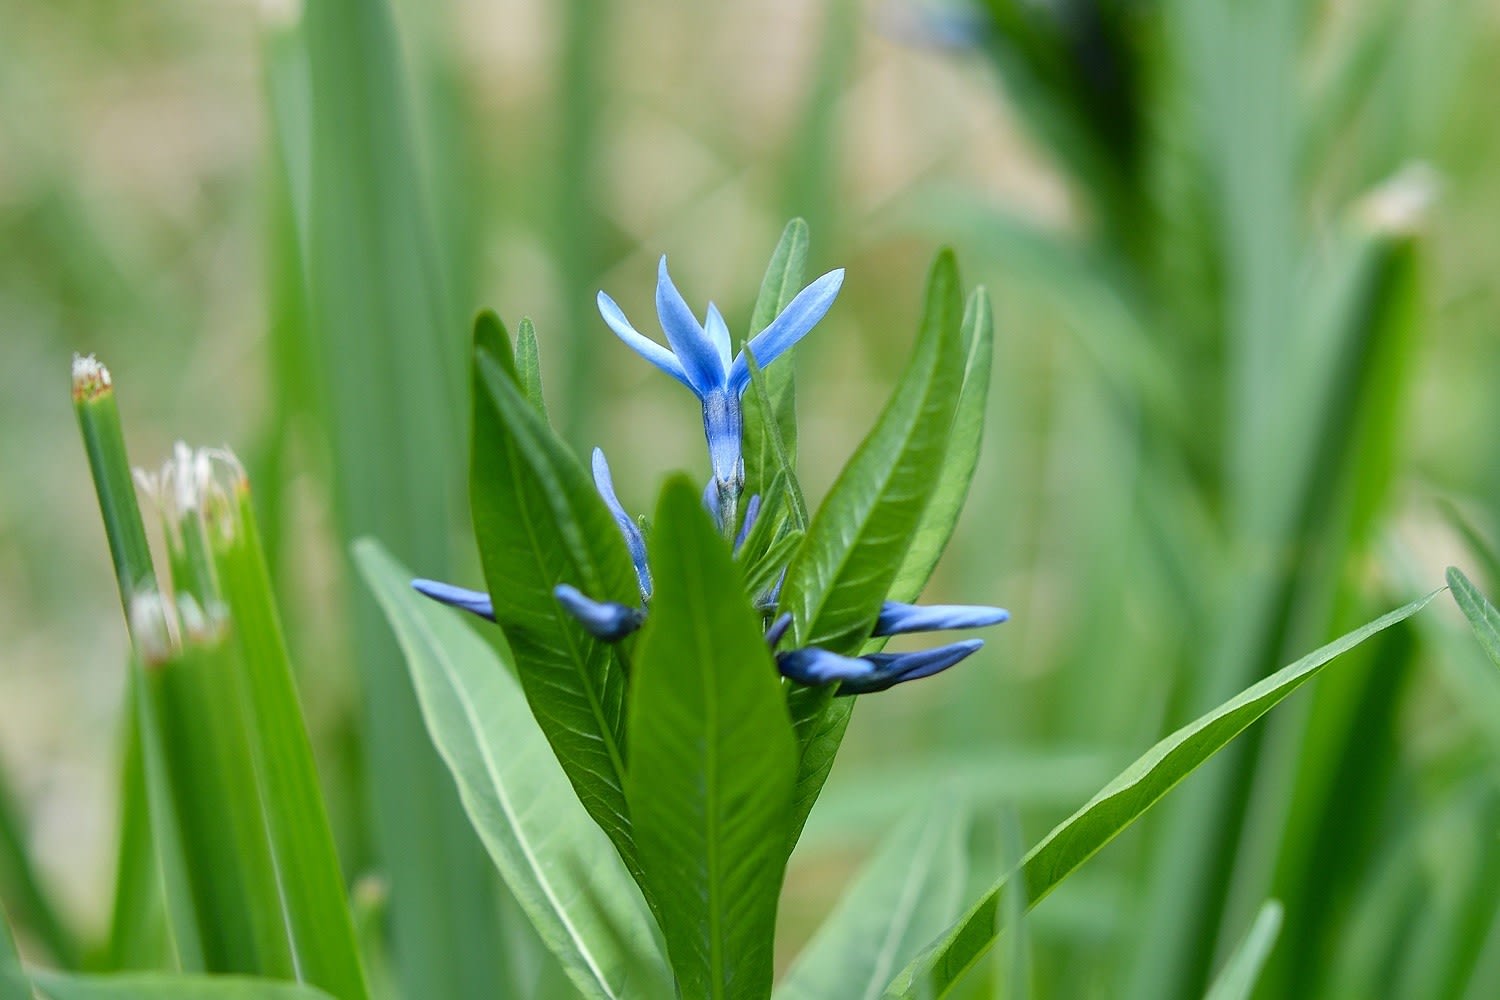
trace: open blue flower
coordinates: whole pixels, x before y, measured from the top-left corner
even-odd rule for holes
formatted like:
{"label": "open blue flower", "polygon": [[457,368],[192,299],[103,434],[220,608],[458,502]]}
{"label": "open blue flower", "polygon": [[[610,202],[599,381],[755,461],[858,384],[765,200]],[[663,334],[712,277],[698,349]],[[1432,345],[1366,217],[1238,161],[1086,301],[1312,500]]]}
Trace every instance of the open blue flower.
{"label": "open blue flower", "polygon": [[[638,333],[611,297],[600,290],[597,301],[602,318],[619,337],[637,353],[693,391],[702,404],[705,431],[713,473],[722,499],[721,508],[730,508],[743,488],[741,396],[749,383],[749,368],[743,351],[734,355],[729,328],[715,305],[708,305],[705,322],[701,325],[671,281],[665,255],[660,260],[656,300],[659,319],[671,350]],[[805,336],[825,315],[839,292],[845,271],[840,269],[827,273],[803,289],[774,320],[748,343],[749,351],[761,368],[767,367]]]}

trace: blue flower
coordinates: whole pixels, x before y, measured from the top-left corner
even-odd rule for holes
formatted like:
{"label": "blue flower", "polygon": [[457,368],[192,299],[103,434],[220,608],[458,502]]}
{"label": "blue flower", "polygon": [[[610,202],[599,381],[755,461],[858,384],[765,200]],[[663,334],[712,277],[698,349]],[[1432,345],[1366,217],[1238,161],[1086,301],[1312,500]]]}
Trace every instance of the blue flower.
{"label": "blue flower", "polygon": [[[721,510],[731,510],[743,487],[744,474],[741,447],[742,418],[741,397],[749,382],[749,368],[743,351],[734,355],[728,326],[714,304],[708,305],[705,322],[701,325],[671,281],[665,256],[660,260],[656,300],[659,319],[671,350],[638,333],[612,298],[601,290],[597,302],[602,318],[619,337],[637,353],[693,391],[702,404],[705,431],[713,473],[720,494]],[[749,342],[749,352],[764,369],[799,341],[827,313],[839,291],[845,273],[840,269],[827,273],[802,290],[772,322]]]}
{"label": "blue flower", "polygon": [[908,653],[875,653],[860,657],[848,657],[814,647],[803,648],[777,654],[778,668],[783,675],[801,683],[815,686],[839,682],[838,696],[874,693],[885,690],[897,684],[933,675],[958,663],[983,646],[983,639],[969,639],[933,649]]}

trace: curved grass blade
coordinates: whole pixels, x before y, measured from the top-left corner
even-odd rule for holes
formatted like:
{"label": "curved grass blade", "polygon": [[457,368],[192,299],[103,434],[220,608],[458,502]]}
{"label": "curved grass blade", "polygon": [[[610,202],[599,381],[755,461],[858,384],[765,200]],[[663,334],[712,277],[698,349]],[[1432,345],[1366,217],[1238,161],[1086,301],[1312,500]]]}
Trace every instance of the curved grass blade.
{"label": "curved grass blade", "polygon": [[581,464],[521,393],[507,334],[494,314],[484,313],[475,323],[475,387],[471,490],[473,520],[496,618],[512,649],[521,684],[537,720],[589,814],[608,833],[633,873],[639,874],[624,795],[625,674],[616,650],[588,634],[558,603],[552,591],[560,582],[573,585],[593,599],[632,604],[639,602],[638,582],[618,528]]}
{"label": "curved grass blade", "polygon": [[410,573],[373,540],[356,542],[355,559],[391,623],[404,651],[431,738],[452,774],[469,818],[518,903],[578,990],[590,997],[665,996],[672,992],[665,964],[653,939],[651,914],[607,837],[594,825],[572,792],[515,679],[496,651],[452,612],[420,597],[409,588]]}
{"label": "curved grass blade", "polygon": [[1500,613],[1472,583],[1464,573],[1455,567],[1449,567],[1446,572],[1446,578],[1455,601],[1468,620],[1477,639],[1487,654],[1496,664],[1500,666]]}
{"label": "curved grass blade", "polygon": [[699,488],[679,476],[668,482],[657,509],[650,550],[655,586],[652,611],[637,649],[630,691],[631,762],[626,791],[646,879],[652,888],[681,997],[762,999],[770,992],[776,910],[787,854],[796,751],[778,672],[762,637],[759,620],[744,593],[729,548],[702,507]]}
{"label": "curved grass blade", "polygon": [[1001,893],[1012,878],[1024,878],[1028,906],[1035,906],[1063,880],[1170,791],[1175,785],[1336,657],[1378,632],[1403,620],[1425,607],[1440,591],[1435,591],[1356,629],[1268,677],[1164,739],[1102,789],[1091,801],[1058,826],[1024,858],[1019,868],[1001,877],[947,934],[914,961],[888,987],[886,997],[944,997],[974,963],[978,961],[1004,928],[997,905]]}
{"label": "curved grass blade", "polygon": [[364,1000],[369,993],[357,945],[342,874],[292,668],[258,532],[248,478],[235,479],[228,500],[234,531],[215,533],[211,543],[218,580],[235,626],[232,632],[242,654],[234,661],[240,675],[249,747],[255,766],[264,809],[265,831],[275,861],[283,911],[299,979],[319,987],[341,1000]]}
{"label": "curved grass blade", "polygon": [[967,871],[965,841],[969,820],[960,797],[950,787],[915,810],[888,836],[791,968],[775,995],[776,1000],[819,1000],[833,996],[876,1000],[889,979],[929,938],[959,914]]}
{"label": "curved grass blade", "polygon": [[1205,995],[1204,1000],[1248,1000],[1254,990],[1261,971],[1275,943],[1282,924],[1283,908],[1277,900],[1267,900],[1261,907],[1253,924]]}

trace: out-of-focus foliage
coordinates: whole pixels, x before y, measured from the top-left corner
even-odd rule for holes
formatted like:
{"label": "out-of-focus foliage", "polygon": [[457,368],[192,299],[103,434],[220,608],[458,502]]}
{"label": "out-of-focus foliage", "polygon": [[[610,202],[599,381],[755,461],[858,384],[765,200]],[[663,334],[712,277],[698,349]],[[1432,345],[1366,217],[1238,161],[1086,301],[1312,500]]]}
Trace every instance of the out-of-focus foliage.
{"label": "out-of-focus foliage", "polygon": [[[97,947],[108,923],[127,649],[95,509],[61,386],[72,350],[100,351],[112,362],[136,460],[167,453],[168,441],[230,442],[248,459],[333,825],[351,879],[427,832],[442,840],[441,869],[394,885],[395,949],[409,957],[461,944],[436,922],[449,909],[424,876],[468,889],[485,906],[479,843],[462,839],[455,795],[416,812],[381,798],[381,769],[430,755],[391,637],[349,583],[343,539],[373,526],[421,574],[456,566],[468,584],[481,579],[461,540],[466,319],[481,305],[533,318],[557,430],[577,447],[601,444],[631,510],[647,509],[647,484],[699,453],[691,399],[660,388],[591,312],[597,287],[641,288],[662,251],[695,302],[711,289],[746,330],[754,277],[786,217],[813,221],[809,273],[848,266],[840,310],[799,350],[802,424],[796,448],[813,507],[897,380],[916,310],[918,273],[936,242],[955,242],[998,311],[990,406],[974,491],[928,596],[1004,602],[1016,614],[972,665],[902,697],[862,701],[824,798],[791,862],[778,973],[886,832],[914,836],[909,817],[941,774],[973,818],[961,870],[969,899],[1018,859],[1000,844],[1002,807],[1013,808],[1029,845],[1148,746],[1269,671],[1441,581],[1456,561],[1492,597],[1499,534],[1500,12],[1484,1],[994,0],[954,7],[833,0],[731,6],[520,1],[364,4],[0,2],[0,895],[28,954],[67,966],[132,964]],[[1258,977],[1260,996],[1491,996],[1500,991],[1500,678],[1463,621],[1439,605],[1370,643],[1108,849],[1025,919],[1024,960],[1035,996],[1198,997],[1236,955],[1267,898],[1285,917]],[[514,945],[442,971],[459,984],[485,975],[492,957],[533,954],[508,900],[488,932]],[[1016,980],[1002,962],[984,963],[960,986],[969,996]],[[566,985],[552,967],[507,970],[506,982]],[[353,663],[384,662],[380,695]]]}

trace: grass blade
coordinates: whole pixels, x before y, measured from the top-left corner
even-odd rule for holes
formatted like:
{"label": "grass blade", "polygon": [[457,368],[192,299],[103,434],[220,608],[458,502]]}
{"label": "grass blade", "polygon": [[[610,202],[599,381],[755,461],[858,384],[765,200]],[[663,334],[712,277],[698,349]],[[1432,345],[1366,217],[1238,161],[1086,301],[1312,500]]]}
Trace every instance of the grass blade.
{"label": "grass blade", "polygon": [[1252,926],[1205,995],[1205,1000],[1248,1000],[1254,989],[1261,970],[1276,940],[1282,924],[1283,912],[1281,904],[1275,900],[1268,900],[1262,906]]}
{"label": "grass blade", "polygon": [[1448,567],[1446,577],[1455,601],[1468,620],[1475,635],[1487,654],[1496,664],[1500,666],[1500,613],[1471,582],[1464,573],[1455,567]]}
{"label": "grass blade", "polygon": [[230,485],[226,517],[231,529],[213,537],[215,569],[234,625],[233,634],[239,648],[240,688],[245,697],[249,741],[265,811],[265,829],[273,853],[299,979],[323,989],[340,1000],[363,1000],[368,993],[355,939],[342,874],[260,542],[247,479],[241,474]]}
{"label": "grass blade", "polygon": [[1055,829],[1028,854],[1018,869],[1002,877],[942,939],[905,969],[888,988],[887,997],[945,996],[988,948],[1003,928],[996,903],[1009,880],[1018,875],[1025,881],[1028,906],[1034,906],[1067,877],[1210,757],[1340,654],[1424,608],[1438,594],[1436,590],[1345,635],[1270,676],[1161,741],[1102,789],[1093,799]]}

